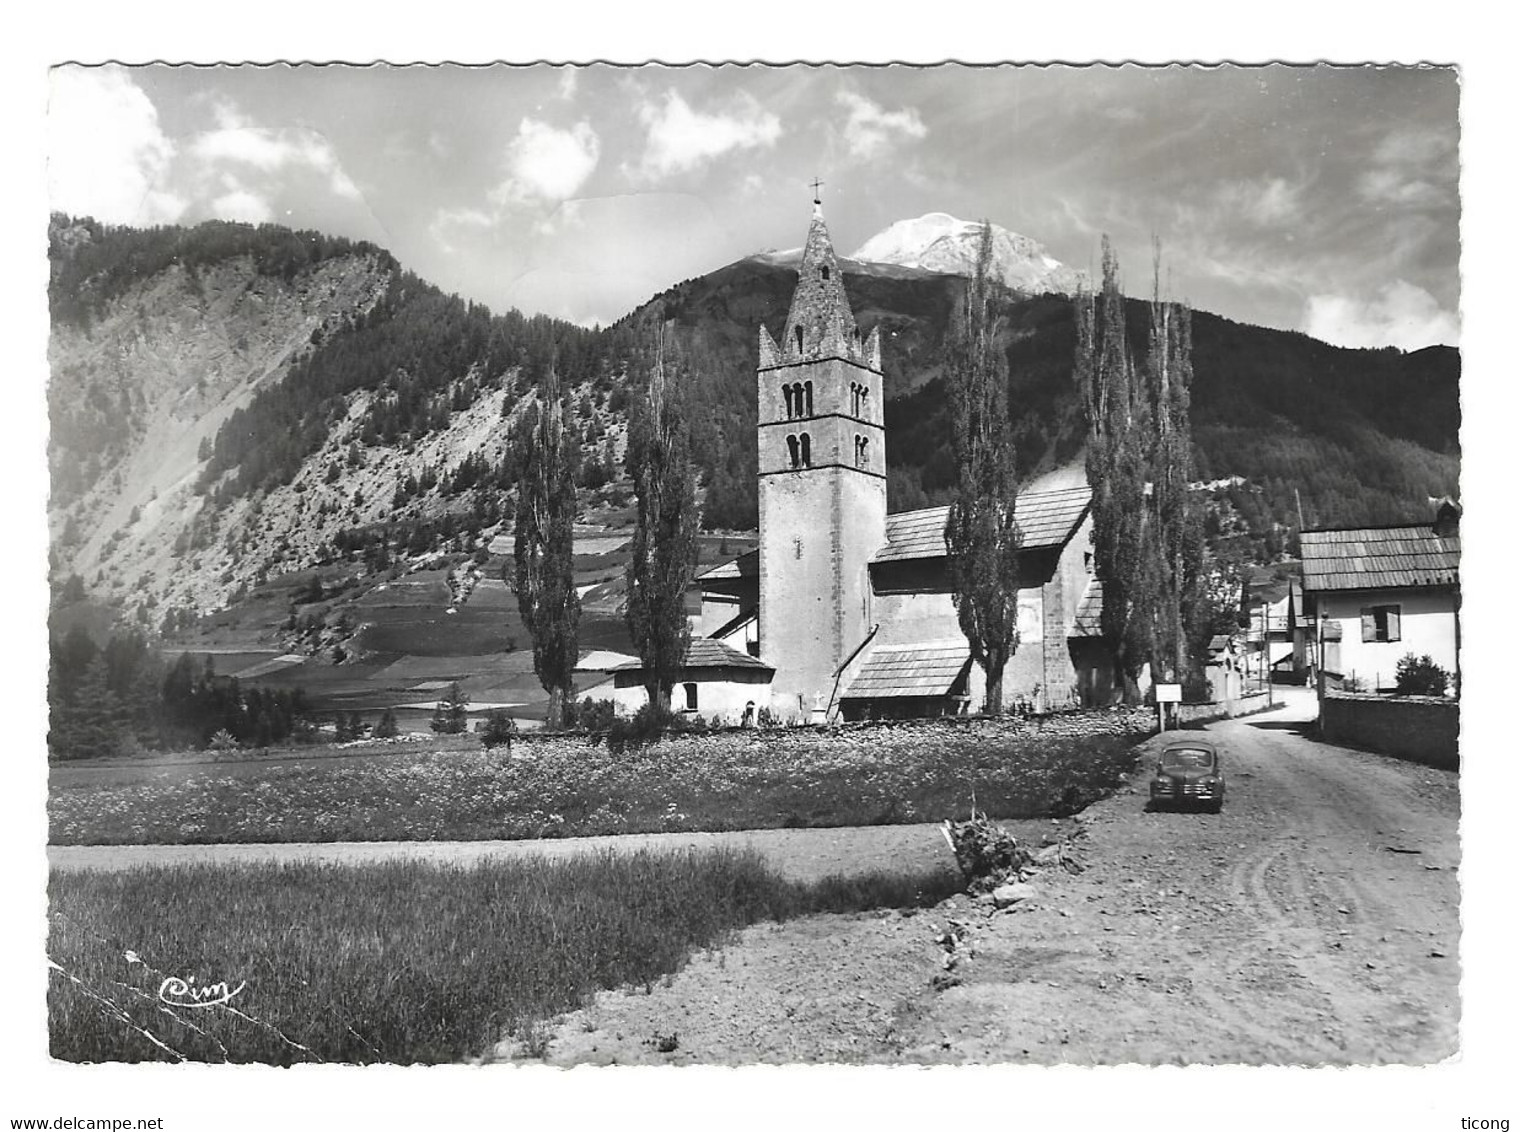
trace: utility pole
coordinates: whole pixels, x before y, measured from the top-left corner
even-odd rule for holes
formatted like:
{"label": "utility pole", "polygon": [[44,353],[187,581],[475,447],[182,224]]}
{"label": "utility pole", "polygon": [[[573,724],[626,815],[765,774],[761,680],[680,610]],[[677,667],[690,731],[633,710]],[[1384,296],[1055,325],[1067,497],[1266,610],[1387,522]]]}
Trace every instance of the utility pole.
{"label": "utility pole", "polygon": [[1325,635],[1327,623],[1327,612],[1321,607],[1317,612],[1317,638],[1319,653],[1319,661],[1317,675],[1318,727],[1322,735],[1324,730],[1324,705],[1326,685],[1325,674],[1325,662],[1326,652]]}
{"label": "utility pole", "polygon": [[1268,708],[1273,706],[1271,679],[1270,646],[1270,605],[1264,602],[1262,606],[1263,636],[1263,668]]}

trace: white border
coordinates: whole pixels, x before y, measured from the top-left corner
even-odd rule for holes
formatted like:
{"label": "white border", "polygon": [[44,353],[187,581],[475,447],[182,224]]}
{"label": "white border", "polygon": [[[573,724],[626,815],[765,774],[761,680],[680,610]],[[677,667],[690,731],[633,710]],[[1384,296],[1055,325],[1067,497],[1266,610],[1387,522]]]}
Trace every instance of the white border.
{"label": "white border", "polygon": [[[576,5],[552,21],[510,5],[408,5],[404,24],[373,5],[329,8],[281,0],[250,5],[76,3],[12,14],[0,77],[12,161],[6,164],[4,199],[5,420],[6,553],[0,566],[11,603],[4,686],[16,706],[5,783],[7,941],[0,1051],[8,1082],[0,1119],[87,1112],[166,1116],[165,1128],[411,1128],[473,1123],[632,1126],[918,1125],[969,1122],[981,1126],[1236,1128],[1461,1129],[1461,1116],[1520,1117],[1509,1075],[1515,984],[1507,836],[1516,802],[1513,741],[1498,712],[1512,664],[1499,646],[1514,617],[1498,582],[1510,541],[1500,491],[1514,480],[1501,462],[1516,365],[1514,299],[1495,293],[1514,279],[1513,218],[1502,213],[1514,198],[1512,38],[1479,4],[1242,5],[1227,17],[1221,3],[968,6],[878,3],[824,15],[818,3]],[[1180,1070],[1090,1070],[982,1069],[919,1071],[786,1070],[597,1072],[429,1070],[305,1071],[76,1067],[47,1063],[40,955],[43,925],[43,653],[45,289],[45,192],[41,158],[46,66],[57,61],[276,59],[490,60],[733,59],[869,61],[1124,60],[1454,62],[1462,66],[1465,592],[1464,667],[1464,1052],[1455,1063],[1419,1070]]]}

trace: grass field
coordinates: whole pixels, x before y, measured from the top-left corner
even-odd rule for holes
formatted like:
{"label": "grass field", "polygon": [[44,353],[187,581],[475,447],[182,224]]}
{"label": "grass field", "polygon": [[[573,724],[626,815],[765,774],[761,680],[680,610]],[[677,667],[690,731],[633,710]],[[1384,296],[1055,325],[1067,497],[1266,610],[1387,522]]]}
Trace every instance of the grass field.
{"label": "grass field", "polygon": [[146,768],[133,780],[129,768],[112,767],[109,777],[59,768],[49,795],[50,839],[53,844],[96,844],[508,839],[672,831],[897,824],[965,816],[973,806],[995,818],[1024,818],[1071,813],[1108,792],[1134,761],[1133,744],[1149,726],[1115,715],[1114,730],[1097,734],[1059,734],[1040,728],[869,728],[831,733],[806,729],[673,736],[655,745],[616,752],[571,736],[517,743],[513,753],[423,742],[420,749],[377,748],[374,758],[292,759],[231,770],[216,767]]}
{"label": "grass field", "polygon": [[[113,873],[51,874],[48,1012],[51,1056],[74,1062],[128,1061],[440,1063],[480,1056],[510,1033],[535,1048],[552,1016],[576,1007],[598,989],[649,983],[681,966],[694,949],[718,945],[728,933],[759,920],[936,902],[952,892],[956,878],[941,873],[918,878],[884,874],[805,885],[784,881],[751,852],[605,855],[561,861],[499,862],[463,868],[419,864],[182,866]],[[223,982],[231,1000],[196,1007],[192,990]]]}

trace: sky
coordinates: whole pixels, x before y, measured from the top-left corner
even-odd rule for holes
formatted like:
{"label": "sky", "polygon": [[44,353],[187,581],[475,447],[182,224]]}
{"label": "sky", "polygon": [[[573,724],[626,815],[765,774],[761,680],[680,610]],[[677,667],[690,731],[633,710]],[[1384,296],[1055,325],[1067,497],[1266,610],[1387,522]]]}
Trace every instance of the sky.
{"label": "sky", "polygon": [[692,66],[278,67],[60,67],[52,70],[47,125],[50,207],[119,224],[193,223],[212,217],[313,228],[379,243],[433,284],[487,304],[605,325],[677,281],[706,273],[753,252],[801,244],[816,176],[836,246],[845,255],[892,222],[934,211],[994,222],[1042,242],[1058,260],[1091,270],[1104,232],[1112,235],[1131,293],[1148,291],[1152,236],[1159,237],[1173,296],[1240,321],[1301,331],[1342,345],[1415,347],[1459,341],[1458,80],[1450,68]]}

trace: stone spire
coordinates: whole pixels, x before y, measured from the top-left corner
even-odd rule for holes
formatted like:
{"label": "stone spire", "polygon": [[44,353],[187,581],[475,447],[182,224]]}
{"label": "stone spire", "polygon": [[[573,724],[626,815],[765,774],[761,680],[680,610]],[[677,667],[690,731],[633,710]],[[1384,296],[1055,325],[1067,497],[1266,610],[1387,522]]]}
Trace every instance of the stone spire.
{"label": "stone spire", "polygon": [[[859,336],[819,201],[815,199],[811,222],[799,269],[799,277],[779,350],[780,362],[791,363],[818,358],[837,357],[867,364],[866,353]],[[762,342],[762,353],[768,343]]]}

